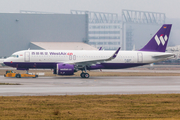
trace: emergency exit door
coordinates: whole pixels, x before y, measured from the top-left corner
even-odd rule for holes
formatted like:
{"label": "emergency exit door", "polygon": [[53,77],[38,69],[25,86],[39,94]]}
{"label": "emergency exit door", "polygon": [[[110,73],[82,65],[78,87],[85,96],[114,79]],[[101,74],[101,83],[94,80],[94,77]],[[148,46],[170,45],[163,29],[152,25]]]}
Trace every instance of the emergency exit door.
{"label": "emergency exit door", "polygon": [[30,62],[30,52],[25,52],[24,57],[24,61],[26,62]]}
{"label": "emergency exit door", "polygon": [[141,53],[137,53],[137,63],[143,63],[143,54]]}

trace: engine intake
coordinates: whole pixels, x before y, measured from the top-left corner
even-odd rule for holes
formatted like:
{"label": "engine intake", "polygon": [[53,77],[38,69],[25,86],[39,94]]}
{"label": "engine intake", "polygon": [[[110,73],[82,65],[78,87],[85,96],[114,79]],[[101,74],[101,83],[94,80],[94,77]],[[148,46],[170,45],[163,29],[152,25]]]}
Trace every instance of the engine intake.
{"label": "engine intake", "polygon": [[60,75],[74,75],[74,65],[68,64],[57,64],[57,74]]}

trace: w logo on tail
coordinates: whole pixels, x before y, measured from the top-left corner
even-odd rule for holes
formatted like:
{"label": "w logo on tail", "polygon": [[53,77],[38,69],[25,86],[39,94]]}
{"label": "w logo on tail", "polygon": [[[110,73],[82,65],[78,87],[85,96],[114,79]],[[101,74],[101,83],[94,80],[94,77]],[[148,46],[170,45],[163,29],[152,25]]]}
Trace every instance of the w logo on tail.
{"label": "w logo on tail", "polygon": [[158,39],[158,36],[156,34],[155,39],[159,47],[160,43],[162,43],[163,47],[168,39],[167,35],[164,36],[164,39],[162,34]]}
{"label": "w logo on tail", "polygon": [[169,38],[172,25],[173,24],[164,24],[158,31],[145,46],[141,49],[138,51],[148,51],[161,52],[165,52],[166,50],[167,45]]}

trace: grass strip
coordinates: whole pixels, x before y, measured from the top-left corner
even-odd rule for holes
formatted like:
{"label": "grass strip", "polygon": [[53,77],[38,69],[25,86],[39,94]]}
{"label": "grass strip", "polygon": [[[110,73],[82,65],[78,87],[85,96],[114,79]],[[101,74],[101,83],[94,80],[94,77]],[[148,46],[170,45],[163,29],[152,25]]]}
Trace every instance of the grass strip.
{"label": "grass strip", "polygon": [[141,119],[154,120],[176,120],[180,119],[180,94],[145,94],[141,95],[83,95],[71,96],[67,95],[63,96],[30,96],[8,97],[3,97],[5,96],[0,97],[0,119],[123,119],[128,120],[126,119],[137,120]]}
{"label": "grass strip", "polygon": [[16,83],[0,83],[0,85],[20,85],[22,84]]}

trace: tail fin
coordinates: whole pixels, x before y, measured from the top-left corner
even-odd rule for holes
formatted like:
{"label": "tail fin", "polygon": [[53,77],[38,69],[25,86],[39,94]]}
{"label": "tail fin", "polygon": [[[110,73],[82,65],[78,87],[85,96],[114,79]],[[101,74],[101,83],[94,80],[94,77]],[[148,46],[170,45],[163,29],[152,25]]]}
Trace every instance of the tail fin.
{"label": "tail fin", "polygon": [[164,24],[159,30],[147,44],[141,49],[138,51],[148,51],[161,52],[165,52],[167,45],[169,37],[172,24]]}

